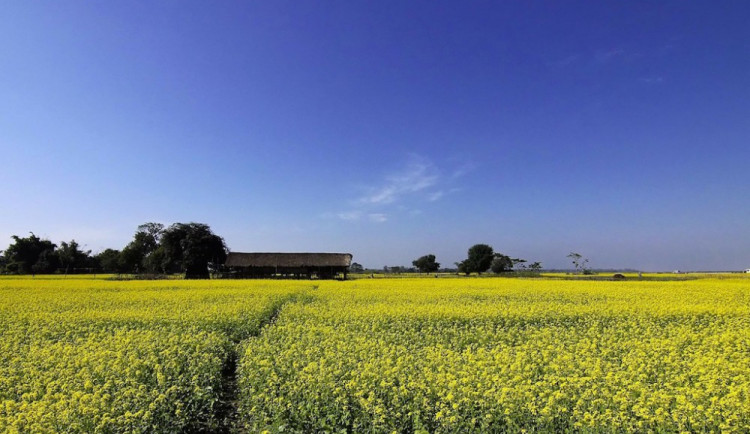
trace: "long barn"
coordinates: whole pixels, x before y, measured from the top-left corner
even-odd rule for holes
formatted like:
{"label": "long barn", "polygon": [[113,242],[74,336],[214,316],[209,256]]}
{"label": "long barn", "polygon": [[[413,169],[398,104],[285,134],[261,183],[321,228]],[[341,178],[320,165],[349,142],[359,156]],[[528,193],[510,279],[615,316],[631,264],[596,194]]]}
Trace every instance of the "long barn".
{"label": "long barn", "polygon": [[230,252],[225,262],[228,272],[226,277],[243,278],[308,278],[331,279],[341,276],[346,279],[352,259],[352,255],[348,253],[250,253]]}

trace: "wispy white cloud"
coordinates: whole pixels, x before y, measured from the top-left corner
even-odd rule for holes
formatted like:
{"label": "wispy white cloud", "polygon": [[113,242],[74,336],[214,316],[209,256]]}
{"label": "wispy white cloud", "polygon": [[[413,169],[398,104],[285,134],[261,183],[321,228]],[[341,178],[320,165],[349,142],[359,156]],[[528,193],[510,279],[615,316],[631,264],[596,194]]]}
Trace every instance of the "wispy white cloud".
{"label": "wispy white cloud", "polygon": [[435,185],[439,179],[438,171],[434,165],[428,161],[421,159],[408,164],[403,170],[386,177],[384,184],[371,189],[366,195],[360,198],[358,202],[365,204],[388,204],[396,201],[405,195],[419,192]]}
{"label": "wispy white cloud", "polygon": [[386,213],[378,212],[366,213],[359,210],[351,210],[349,211],[344,211],[336,213],[326,213],[322,214],[322,217],[327,218],[334,218],[345,221],[351,222],[363,220],[378,223],[382,223],[388,221],[388,216]]}
{"label": "wispy white cloud", "polygon": [[348,221],[356,220],[360,219],[362,215],[362,212],[358,211],[348,211],[344,212],[340,212],[336,214],[337,217],[342,220],[350,220]]}
{"label": "wispy white cloud", "polygon": [[381,182],[362,188],[363,194],[350,202],[350,209],[326,213],[322,216],[350,222],[361,221],[376,223],[382,223],[390,220],[393,215],[405,215],[414,216],[422,212],[413,208],[413,204],[421,202],[437,202],[445,196],[459,190],[454,186],[458,179],[476,167],[471,163],[463,163],[459,166],[452,168],[439,168],[429,159],[412,154],[402,167],[384,176]]}
{"label": "wispy white cloud", "polygon": [[476,164],[472,162],[467,162],[462,164],[452,171],[450,178],[454,180],[463,176],[471,172],[476,168]]}
{"label": "wispy white cloud", "polygon": [[372,222],[381,223],[387,221],[387,215],[383,213],[371,213],[367,216]]}
{"label": "wispy white cloud", "polygon": [[445,193],[441,190],[438,190],[438,191],[431,193],[427,196],[427,200],[431,202],[437,201],[443,197]]}

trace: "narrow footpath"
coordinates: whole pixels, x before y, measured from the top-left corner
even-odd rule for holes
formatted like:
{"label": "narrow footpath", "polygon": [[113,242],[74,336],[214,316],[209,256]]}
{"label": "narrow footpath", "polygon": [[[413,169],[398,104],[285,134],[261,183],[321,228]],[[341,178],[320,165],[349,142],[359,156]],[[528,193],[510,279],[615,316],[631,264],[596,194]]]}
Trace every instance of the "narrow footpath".
{"label": "narrow footpath", "polygon": [[239,340],[233,342],[232,350],[225,361],[222,369],[221,388],[219,395],[219,401],[215,409],[215,420],[217,424],[215,428],[206,430],[205,432],[224,434],[236,433],[240,430],[238,426],[237,412],[238,396],[239,391],[237,383],[237,369],[240,356],[239,351],[242,342],[255,337],[260,336],[267,327],[271,327],[275,322],[285,305],[296,300],[298,295],[292,295],[276,304],[266,317],[262,320],[256,332]]}

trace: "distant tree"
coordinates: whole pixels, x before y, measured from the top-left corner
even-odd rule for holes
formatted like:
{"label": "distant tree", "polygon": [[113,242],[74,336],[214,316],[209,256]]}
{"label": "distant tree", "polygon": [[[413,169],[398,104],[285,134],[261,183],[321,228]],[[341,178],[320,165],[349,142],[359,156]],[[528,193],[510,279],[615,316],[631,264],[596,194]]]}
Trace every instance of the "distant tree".
{"label": "distant tree", "polygon": [[350,269],[349,271],[352,273],[360,273],[364,272],[364,267],[360,264],[355,262],[351,264]]}
{"label": "distant tree", "polygon": [[36,262],[32,267],[32,274],[50,274],[55,272],[59,263],[55,251],[50,249],[46,249],[41,252]]}
{"label": "distant tree", "polygon": [[529,262],[528,261],[524,259],[517,258],[513,258],[511,259],[512,263],[512,268],[516,270],[522,270],[526,268],[525,263]]}
{"label": "distant tree", "polygon": [[142,259],[143,269],[150,273],[167,273],[167,268],[170,263],[166,248],[161,245]]}
{"label": "distant tree", "polygon": [[146,258],[154,252],[159,246],[162,235],[164,231],[164,224],[150,222],[138,226],[137,230],[132,241],[121,252],[119,264],[120,269],[124,272],[137,272],[142,271],[159,272],[159,267],[153,267],[156,261],[152,260],[147,261]]}
{"label": "distant tree", "polygon": [[5,251],[4,256],[5,267],[7,272],[18,274],[43,273],[53,273],[57,267],[57,259],[54,253],[57,246],[49,240],[41,239],[31,232],[29,237],[23,238],[14,235],[12,236],[13,242]]}
{"label": "distant tree", "polygon": [[164,259],[162,263],[165,270],[178,270],[185,273],[185,278],[209,278],[208,263],[223,264],[227,255],[227,249],[223,239],[213,233],[208,225],[200,223],[175,223],[161,233],[160,248],[163,248]]}
{"label": "distant tree", "polygon": [[160,223],[149,222],[138,226],[136,237],[140,239],[143,246],[150,251],[154,251],[158,246],[162,235],[165,229],[164,225]]}
{"label": "distant tree", "polygon": [[108,248],[94,256],[94,259],[98,267],[105,273],[118,273],[121,271],[120,264],[120,251],[113,249]]}
{"label": "distant tree", "polygon": [[484,244],[477,244],[468,249],[468,258],[463,262],[465,270],[467,273],[476,272],[479,274],[486,271],[490,268],[494,255],[494,251],[491,246]]}
{"label": "distant tree", "polygon": [[85,268],[88,263],[91,251],[84,251],[80,250],[79,245],[74,239],[69,242],[62,242],[56,252],[59,263],[67,275],[71,268]]}
{"label": "distant tree", "polygon": [[142,270],[142,262],[145,257],[142,250],[140,249],[131,242],[121,251],[118,260],[118,272],[127,273],[136,273]]}
{"label": "distant tree", "polygon": [[464,261],[456,262],[454,263],[456,267],[456,272],[459,273],[464,273],[465,275],[469,275],[470,273],[467,266],[467,262],[465,259]]}
{"label": "distant tree", "polygon": [[571,259],[577,273],[581,272],[584,274],[590,274],[590,270],[586,266],[590,259],[585,258],[580,254],[575,252],[571,252],[567,257]]}
{"label": "distant tree", "polygon": [[421,273],[428,273],[437,271],[440,267],[440,264],[436,262],[436,258],[434,254],[429,254],[412,261],[413,266]]}
{"label": "distant tree", "polygon": [[384,268],[385,273],[399,274],[403,273],[407,271],[406,267],[402,266],[389,266]]}
{"label": "distant tree", "polygon": [[538,262],[534,262],[528,266],[529,270],[533,271],[534,272],[541,272],[542,268],[542,266],[541,262],[540,262],[536,261]]}
{"label": "distant tree", "polygon": [[491,263],[491,271],[497,274],[511,271],[514,264],[512,259],[508,256],[504,255],[500,253],[496,253]]}

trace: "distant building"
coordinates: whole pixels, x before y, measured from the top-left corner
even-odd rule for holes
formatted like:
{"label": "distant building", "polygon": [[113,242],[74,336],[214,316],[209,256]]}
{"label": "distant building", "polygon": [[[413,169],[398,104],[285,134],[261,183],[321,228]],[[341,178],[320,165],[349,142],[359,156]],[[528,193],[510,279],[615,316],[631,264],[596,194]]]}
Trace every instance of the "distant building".
{"label": "distant building", "polygon": [[352,255],[348,253],[250,253],[230,252],[225,262],[226,271],[223,275],[230,278],[307,278],[332,279],[339,277],[346,279],[352,259]]}
{"label": "distant building", "polygon": [[750,273],[750,268],[746,269],[745,268],[744,273]]}

